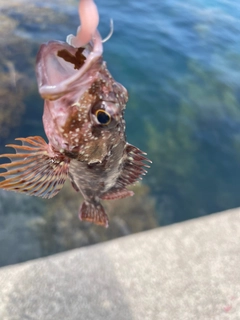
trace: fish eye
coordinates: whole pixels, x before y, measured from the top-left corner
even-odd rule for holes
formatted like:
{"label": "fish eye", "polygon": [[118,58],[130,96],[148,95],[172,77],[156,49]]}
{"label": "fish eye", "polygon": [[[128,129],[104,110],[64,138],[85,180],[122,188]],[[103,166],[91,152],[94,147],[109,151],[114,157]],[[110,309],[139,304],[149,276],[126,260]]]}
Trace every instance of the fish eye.
{"label": "fish eye", "polygon": [[108,125],[111,121],[111,117],[109,113],[104,110],[100,109],[102,110],[97,110],[95,113],[96,116],[99,123],[103,125]]}

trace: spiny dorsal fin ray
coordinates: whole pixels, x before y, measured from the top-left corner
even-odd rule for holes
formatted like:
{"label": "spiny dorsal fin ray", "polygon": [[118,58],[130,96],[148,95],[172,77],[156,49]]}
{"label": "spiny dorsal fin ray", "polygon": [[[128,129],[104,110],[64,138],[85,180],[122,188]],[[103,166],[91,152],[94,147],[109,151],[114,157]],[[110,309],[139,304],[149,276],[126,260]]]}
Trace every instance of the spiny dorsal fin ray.
{"label": "spiny dorsal fin ray", "polygon": [[117,181],[116,187],[120,189],[132,184],[136,182],[141,179],[141,176],[146,174],[147,172],[145,168],[149,168],[149,166],[145,162],[152,162],[147,158],[144,156],[147,154],[134,146],[130,144],[127,144],[126,148],[126,152],[127,156],[123,164],[122,172]]}
{"label": "spiny dorsal fin ray", "polygon": [[0,177],[4,177],[6,179],[0,182],[0,188],[11,191],[19,192],[37,196],[44,198],[50,198],[54,196],[59,192],[67,178],[69,167],[69,160],[58,153],[53,153],[49,156],[49,145],[41,137],[35,136],[36,137],[21,138],[15,139],[21,141],[22,145],[11,144],[6,146],[15,148],[16,154],[6,154],[0,155],[0,158],[7,157],[11,160],[11,162],[0,165],[0,168],[6,169],[8,171],[0,173]]}

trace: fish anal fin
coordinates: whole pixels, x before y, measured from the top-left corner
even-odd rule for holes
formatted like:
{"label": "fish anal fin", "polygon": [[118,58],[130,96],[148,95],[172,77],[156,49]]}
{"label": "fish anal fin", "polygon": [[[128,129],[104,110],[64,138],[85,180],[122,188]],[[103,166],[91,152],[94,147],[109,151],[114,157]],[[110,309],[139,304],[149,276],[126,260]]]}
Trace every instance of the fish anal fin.
{"label": "fish anal fin", "polygon": [[106,200],[110,200],[121,199],[126,197],[133,196],[134,194],[134,192],[124,188],[125,189],[118,189],[114,187],[111,189],[105,194],[101,197],[101,199]]}
{"label": "fish anal fin", "polygon": [[35,136],[36,137],[21,138],[15,139],[21,141],[22,145],[11,144],[7,146],[15,149],[16,153],[10,154],[4,154],[0,155],[0,158],[7,157],[12,161],[8,163],[1,164],[0,168],[7,170],[0,173],[0,177],[6,179],[0,182],[0,188],[5,190],[19,192],[44,198],[50,198],[54,196],[59,192],[67,178],[68,175],[69,161],[66,157],[53,151],[51,147],[41,137]]}
{"label": "fish anal fin", "polygon": [[141,176],[146,174],[147,172],[146,168],[150,167],[146,162],[152,163],[151,162],[146,156],[146,153],[145,153],[136,147],[130,144],[127,144],[126,147],[125,151],[126,153],[126,157],[123,163],[121,174],[117,180],[115,188],[121,189],[136,182],[140,179],[141,179]]}
{"label": "fish anal fin", "polygon": [[100,203],[96,204],[91,203],[86,201],[84,201],[81,206],[80,208],[79,217],[80,220],[85,221],[91,222],[97,225],[108,227],[108,217],[103,207]]}

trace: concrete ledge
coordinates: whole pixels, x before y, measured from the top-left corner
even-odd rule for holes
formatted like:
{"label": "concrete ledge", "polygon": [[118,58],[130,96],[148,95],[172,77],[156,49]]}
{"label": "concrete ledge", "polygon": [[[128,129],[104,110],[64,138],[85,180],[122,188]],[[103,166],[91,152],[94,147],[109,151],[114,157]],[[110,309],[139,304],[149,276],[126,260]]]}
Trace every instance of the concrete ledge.
{"label": "concrete ledge", "polygon": [[102,244],[75,250],[49,257],[21,264],[0,269],[0,320],[22,320],[27,319],[48,320],[111,319],[115,320],[178,319],[190,320],[223,319],[240,319],[240,210],[236,209],[194,220],[118,239]]}

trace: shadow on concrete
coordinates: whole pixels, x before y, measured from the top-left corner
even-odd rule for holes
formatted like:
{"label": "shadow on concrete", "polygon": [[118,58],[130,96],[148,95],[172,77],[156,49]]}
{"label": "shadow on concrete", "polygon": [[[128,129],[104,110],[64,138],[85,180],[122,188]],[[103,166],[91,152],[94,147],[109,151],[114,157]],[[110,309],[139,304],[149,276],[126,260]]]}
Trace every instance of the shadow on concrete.
{"label": "shadow on concrete", "polygon": [[87,249],[75,250],[48,258],[35,260],[34,262],[26,263],[1,269],[0,274],[0,288],[1,286],[0,300],[2,300],[0,308],[0,319],[38,319],[51,320],[55,319],[64,320],[69,319],[73,320],[86,319],[106,319],[121,320],[132,319],[131,313],[128,307],[127,299],[115,274],[115,270],[118,266],[109,260],[103,247],[97,245]]}

